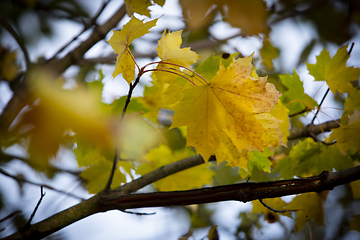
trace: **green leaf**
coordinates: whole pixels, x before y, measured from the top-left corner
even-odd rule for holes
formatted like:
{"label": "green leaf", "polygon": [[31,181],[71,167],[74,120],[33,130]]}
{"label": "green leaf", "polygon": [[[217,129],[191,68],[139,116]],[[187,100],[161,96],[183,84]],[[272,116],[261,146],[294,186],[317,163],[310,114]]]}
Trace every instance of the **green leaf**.
{"label": "green leaf", "polygon": [[350,81],[358,80],[360,73],[360,69],[352,67],[346,67],[346,63],[350,56],[347,51],[348,44],[339,49],[333,58],[331,58],[329,52],[325,48],[316,59],[317,59],[316,64],[311,64],[307,63],[307,68],[309,72],[315,79],[315,81],[326,81],[330,89],[334,94],[338,92],[342,93],[351,91],[353,88]]}
{"label": "green leaf", "polygon": [[279,54],[279,50],[275,47],[273,46],[271,42],[268,39],[263,42],[263,46],[260,51],[260,55],[261,55],[263,61],[262,63],[267,69],[272,70],[274,69],[273,64],[273,59],[277,58]]}
{"label": "green leaf", "polygon": [[304,177],[311,175],[315,175],[319,174],[324,171],[332,172],[334,168],[338,171],[349,168],[353,166],[352,159],[348,156],[343,156],[336,145],[325,145],[321,143],[315,142],[312,138],[308,138],[293,146],[288,157],[283,158],[279,160],[277,164],[275,165],[274,172],[280,172],[280,176],[285,179],[293,178],[293,176]]}
{"label": "green leaf", "polygon": [[[158,189],[162,191],[183,190],[187,190],[193,188],[200,188],[205,185],[211,183],[212,177],[214,174],[214,172],[208,168],[207,164],[203,164],[177,173],[160,180],[154,183],[154,186]],[[196,154],[191,148],[184,148],[179,150],[173,151],[166,145],[161,144],[160,146],[149,151],[145,158],[146,162],[139,166],[136,172],[142,175],[163,166],[177,161]]]}
{"label": "green leaf", "polygon": [[252,151],[248,153],[248,156],[249,160],[247,166],[249,173],[251,173],[255,165],[257,168],[266,172],[270,172],[272,163],[268,158],[274,154],[269,148],[265,148],[263,152],[259,151]]}
{"label": "green leaf", "polygon": [[289,109],[289,114],[293,114],[301,111],[305,109],[306,108],[312,108],[316,106],[318,106],[317,105],[316,101],[306,94],[304,92],[303,83],[300,79],[299,75],[297,74],[295,68],[294,71],[293,75],[287,74],[278,76],[280,77],[281,81],[288,89],[280,98],[281,102]]}

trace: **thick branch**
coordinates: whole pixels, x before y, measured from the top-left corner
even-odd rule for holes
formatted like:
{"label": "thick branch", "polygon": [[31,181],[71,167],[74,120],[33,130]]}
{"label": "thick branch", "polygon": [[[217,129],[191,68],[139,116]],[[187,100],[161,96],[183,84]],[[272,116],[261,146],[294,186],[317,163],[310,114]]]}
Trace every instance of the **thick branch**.
{"label": "thick branch", "polygon": [[139,194],[125,195],[121,197],[116,196],[113,200],[110,196],[103,200],[102,204],[110,207],[110,209],[125,209],[149,207],[174,206],[216,202],[223,201],[234,200],[244,202],[265,198],[273,198],[308,192],[321,192],[325,190],[332,190],[334,187],[360,179],[360,165],[353,168],[334,173],[324,172],[318,176],[306,178],[256,183],[252,182],[199,189],[184,191],[179,191],[163,192]]}
{"label": "thick branch", "polygon": [[307,178],[264,182],[258,183],[248,182],[236,184],[184,191],[161,192],[138,194],[124,194],[120,195],[114,191],[102,197],[103,192],[98,194],[93,197],[38,223],[33,225],[27,230],[23,232],[18,232],[4,239],[31,239],[45,237],[79,220],[95,213],[118,209],[123,210],[137,208],[171,206],[180,206],[194,204],[207,203],[232,200],[244,202],[260,199],[280,197],[295,194],[310,192],[321,192],[325,190],[331,190],[335,187],[344,184],[360,179],[360,165],[352,168],[334,173],[324,172],[320,175]]}
{"label": "thick branch", "polygon": [[99,199],[99,195],[95,195],[95,196],[72,207],[62,211],[40,222],[30,226],[27,230],[23,231],[19,231],[3,239],[13,239],[11,240],[20,239],[40,239],[45,237],[79,220],[83,219],[96,213],[102,212],[102,208],[98,205]]}

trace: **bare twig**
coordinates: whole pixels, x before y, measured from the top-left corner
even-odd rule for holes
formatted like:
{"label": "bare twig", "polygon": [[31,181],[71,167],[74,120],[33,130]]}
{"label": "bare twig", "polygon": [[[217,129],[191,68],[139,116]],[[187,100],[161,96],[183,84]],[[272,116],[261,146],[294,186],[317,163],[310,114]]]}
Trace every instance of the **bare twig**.
{"label": "bare twig", "polygon": [[323,97],[320,103],[314,116],[311,122],[311,124],[313,124],[317,116],[320,111],[320,109],[324,101],[330,90],[330,88],[328,88]]}
{"label": "bare twig", "polygon": [[48,185],[37,183],[27,180],[21,177],[14,176],[10,174],[4,170],[0,168],[0,173],[8,177],[12,178],[17,181],[20,182],[22,182],[37,186],[44,187],[57,192],[70,196],[77,199],[84,200],[84,199],[75,195],[71,193],[66,192],[61,190],[56,189]]}
{"label": "bare twig", "polygon": [[11,213],[5,217],[1,219],[0,218],[0,223],[6,221],[6,220],[11,218],[20,213],[22,212],[18,210],[19,211],[15,211]]}
{"label": "bare twig", "polygon": [[25,46],[25,44],[23,40],[12,27],[7,20],[0,16],[0,21],[2,26],[11,34],[18,44],[22,51],[24,55],[26,65],[28,68],[31,62],[30,61],[30,60],[28,52]]}
{"label": "bare twig", "polygon": [[69,45],[75,41],[85,32],[93,26],[95,26],[98,18],[107,5],[109,1],[110,0],[106,0],[100,8],[96,15],[91,19],[90,20],[87,24],[84,24],[84,29],[76,36],[70,41],[63,46],[54,56],[56,56],[69,46]]}
{"label": "bare twig", "polygon": [[29,219],[27,223],[24,228],[25,229],[29,228],[31,224],[31,222],[34,217],[36,212],[42,201],[42,200],[46,193],[43,192],[43,186],[41,186],[41,195],[39,200]]}
{"label": "bare twig", "polygon": [[[109,192],[107,191],[111,190],[111,186],[113,179],[117,166],[120,152],[119,151],[118,146],[116,146],[115,149],[114,154],[114,158],[111,172],[107,183],[105,187],[104,191]],[[134,88],[136,87],[140,80],[141,75],[138,75],[135,81],[133,81],[135,82],[130,84],[129,90],[125,104],[122,112],[120,122],[122,122],[125,116],[127,109],[128,105],[129,105]]]}

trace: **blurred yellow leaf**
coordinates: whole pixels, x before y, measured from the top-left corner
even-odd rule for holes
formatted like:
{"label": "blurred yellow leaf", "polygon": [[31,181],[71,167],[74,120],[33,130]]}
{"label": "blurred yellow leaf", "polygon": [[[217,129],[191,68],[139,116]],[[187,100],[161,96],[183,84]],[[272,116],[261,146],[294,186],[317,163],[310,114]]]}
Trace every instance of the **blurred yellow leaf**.
{"label": "blurred yellow leaf", "polygon": [[[104,189],[109,178],[112,168],[112,162],[106,160],[102,158],[97,158],[96,161],[81,173],[80,176],[86,180],[87,189],[90,194],[95,194],[99,192]],[[126,178],[124,174],[119,171],[118,167],[115,171],[113,180],[110,188],[114,188],[119,187],[121,183],[125,183],[126,182]]]}
{"label": "blurred yellow leaf", "polygon": [[351,182],[350,184],[352,191],[354,199],[360,198],[360,180],[356,180],[358,181]]}
{"label": "blurred yellow leaf", "polygon": [[162,139],[160,132],[150,121],[145,118],[140,114],[135,113],[131,113],[126,115],[124,120],[122,123],[120,133],[120,149],[125,153],[128,158],[136,160],[140,160],[145,153],[159,144]]}
{"label": "blurred yellow leaf", "polygon": [[303,228],[307,221],[315,220],[319,225],[324,225],[324,203],[327,197],[328,191],[325,191],[321,193],[304,193],[297,196],[284,208],[287,210],[296,210],[296,222],[295,226],[297,231],[299,231]]}
{"label": "blurred yellow leaf", "polygon": [[360,214],[358,214],[354,216],[350,221],[350,230],[354,230],[360,232]]}
{"label": "blurred yellow leaf", "polygon": [[[211,184],[212,177],[214,172],[210,170],[206,164],[203,164],[174,174],[158,181],[153,184],[157,189],[161,191],[165,191],[186,190],[194,188],[200,188],[207,184]],[[142,175],[147,173],[158,168],[177,161],[191,156],[195,155],[194,151],[190,149],[184,149],[173,151],[167,146],[162,144],[158,147],[149,151],[145,158],[147,161],[142,164],[137,170],[137,173]]]}
{"label": "blurred yellow leaf", "polygon": [[67,130],[73,132],[80,138],[88,143],[104,149],[113,149],[114,145],[114,141],[117,130],[111,119],[103,116],[100,110],[100,103],[97,98],[97,95],[83,89],[68,90],[62,89],[61,85],[54,80],[51,75],[38,70],[32,73],[31,89],[34,96],[38,97],[39,101],[35,102],[23,116],[21,120],[18,124],[18,128],[26,128],[30,127],[31,136],[28,149],[32,163],[39,168],[43,168],[47,166],[49,157],[54,156],[58,150],[64,138]]}

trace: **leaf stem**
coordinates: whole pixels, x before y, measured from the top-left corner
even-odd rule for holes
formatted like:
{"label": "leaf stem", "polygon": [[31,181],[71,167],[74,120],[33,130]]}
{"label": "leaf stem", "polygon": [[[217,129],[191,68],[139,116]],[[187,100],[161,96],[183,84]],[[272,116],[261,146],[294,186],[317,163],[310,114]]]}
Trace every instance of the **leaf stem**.
{"label": "leaf stem", "polygon": [[142,72],[144,73],[152,71],[159,71],[171,73],[179,76],[184,78],[190,82],[195,86],[197,86],[197,84],[196,84],[188,78],[176,72],[164,69],[148,69],[150,70],[146,70]]}
{"label": "leaf stem", "polygon": [[199,74],[197,73],[193,70],[189,68],[173,63],[166,62],[162,61],[156,61],[158,62],[154,62],[146,64],[143,68],[144,68],[152,64],[167,64],[177,66],[185,69],[191,72],[202,79],[206,84],[209,84],[208,81]]}

